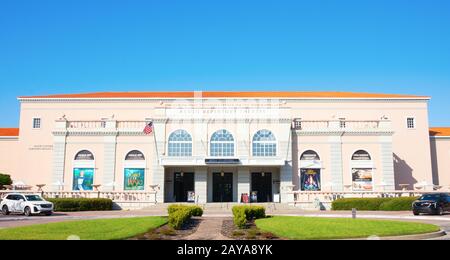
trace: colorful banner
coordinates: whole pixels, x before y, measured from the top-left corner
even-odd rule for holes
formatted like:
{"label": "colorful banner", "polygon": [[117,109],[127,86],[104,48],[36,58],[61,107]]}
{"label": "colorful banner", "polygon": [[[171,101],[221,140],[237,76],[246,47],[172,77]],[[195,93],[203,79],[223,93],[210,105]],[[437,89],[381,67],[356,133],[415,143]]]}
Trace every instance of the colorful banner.
{"label": "colorful banner", "polygon": [[320,176],[320,169],[308,169],[302,168],[300,171],[301,174],[300,179],[301,190],[304,191],[320,191],[321,189]]}
{"label": "colorful banner", "polygon": [[353,170],[352,168],[352,178],[353,184],[352,186],[354,191],[371,191],[373,190],[373,186],[372,169],[366,168],[368,169],[358,169],[354,168]]}
{"label": "colorful banner", "polygon": [[93,189],[92,185],[93,185],[94,172],[94,168],[74,168],[73,173],[73,190],[76,191],[92,191]]}
{"label": "colorful banner", "polygon": [[126,168],[124,172],[124,190],[144,190],[145,169],[136,169]]}

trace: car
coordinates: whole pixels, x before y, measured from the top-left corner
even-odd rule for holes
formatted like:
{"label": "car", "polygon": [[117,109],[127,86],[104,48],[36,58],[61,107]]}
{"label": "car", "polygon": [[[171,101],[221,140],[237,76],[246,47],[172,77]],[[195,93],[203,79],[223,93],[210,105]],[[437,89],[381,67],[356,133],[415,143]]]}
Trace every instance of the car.
{"label": "car", "polygon": [[0,208],[3,215],[8,215],[11,213],[16,213],[23,214],[27,216],[30,216],[34,214],[43,214],[48,216],[52,215],[54,207],[53,203],[49,202],[44,199],[39,195],[35,194],[29,194],[11,193],[6,195],[0,203]]}
{"label": "car", "polygon": [[429,194],[424,194],[417,200],[412,203],[413,214],[417,216],[423,213],[429,214],[442,215],[446,212],[450,212],[450,195],[445,193],[431,193]]}

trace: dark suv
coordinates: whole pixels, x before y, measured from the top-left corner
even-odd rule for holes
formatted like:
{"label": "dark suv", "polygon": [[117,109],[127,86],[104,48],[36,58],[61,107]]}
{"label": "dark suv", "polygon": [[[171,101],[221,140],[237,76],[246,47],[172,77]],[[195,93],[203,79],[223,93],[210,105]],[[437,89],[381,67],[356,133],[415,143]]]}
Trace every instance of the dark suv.
{"label": "dark suv", "polygon": [[412,206],[414,215],[418,215],[421,213],[433,214],[442,215],[446,212],[450,211],[450,195],[445,193],[434,193],[432,194],[426,194],[422,195],[419,199],[413,202]]}

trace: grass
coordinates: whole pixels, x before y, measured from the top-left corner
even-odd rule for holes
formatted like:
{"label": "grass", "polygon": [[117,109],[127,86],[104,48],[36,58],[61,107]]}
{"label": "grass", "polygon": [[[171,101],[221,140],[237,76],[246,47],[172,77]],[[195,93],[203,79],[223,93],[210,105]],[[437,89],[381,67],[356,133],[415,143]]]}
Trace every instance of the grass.
{"label": "grass", "polygon": [[163,217],[139,217],[135,218],[121,218],[109,219],[87,220],[73,221],[34,225],[12,228],[0,229],[0,240],[66,240],[70,236],[74,236],[78,237],[82,240],[119,240],[133,237],[164,225],[168,220]]}
{"label": "grass", "polygon": [[439,231],[439,227],[434,225],[410,222],[379,220],[356,219],[342,218],[323,218],[301,217],[276,216],[268,218],[256,220],[256,224],[259,229],[265,232],[270,232],[280,237],[297,240],[341,239],[348,238],[366,238],[370,236],[394,236],[429,233]]}

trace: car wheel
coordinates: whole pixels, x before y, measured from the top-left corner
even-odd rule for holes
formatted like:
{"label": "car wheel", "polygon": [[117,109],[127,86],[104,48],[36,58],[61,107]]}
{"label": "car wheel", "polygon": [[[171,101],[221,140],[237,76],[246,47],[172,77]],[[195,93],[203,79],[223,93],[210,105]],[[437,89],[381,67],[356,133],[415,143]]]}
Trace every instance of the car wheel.
{"label": "car wheel", "polygon": [[417,216],[421,214],[420,213],[415,211],[414,210],[413,215]]}
{"label": "car wheel", "polygon": [[5,215],[9,215],[10,213],[7,206],[5,204],[2,208],[2,214]]}
{"label": "car wheel", "polygon": [[442,207],[439,207],[437,210],[437,214],[442,216],[444,213],[444,211]]}
{"label": "car wheel", "polygon": [[25,217],[26,216],[31,216],[31,211],[30,207],[26,207],[24,210]]}

